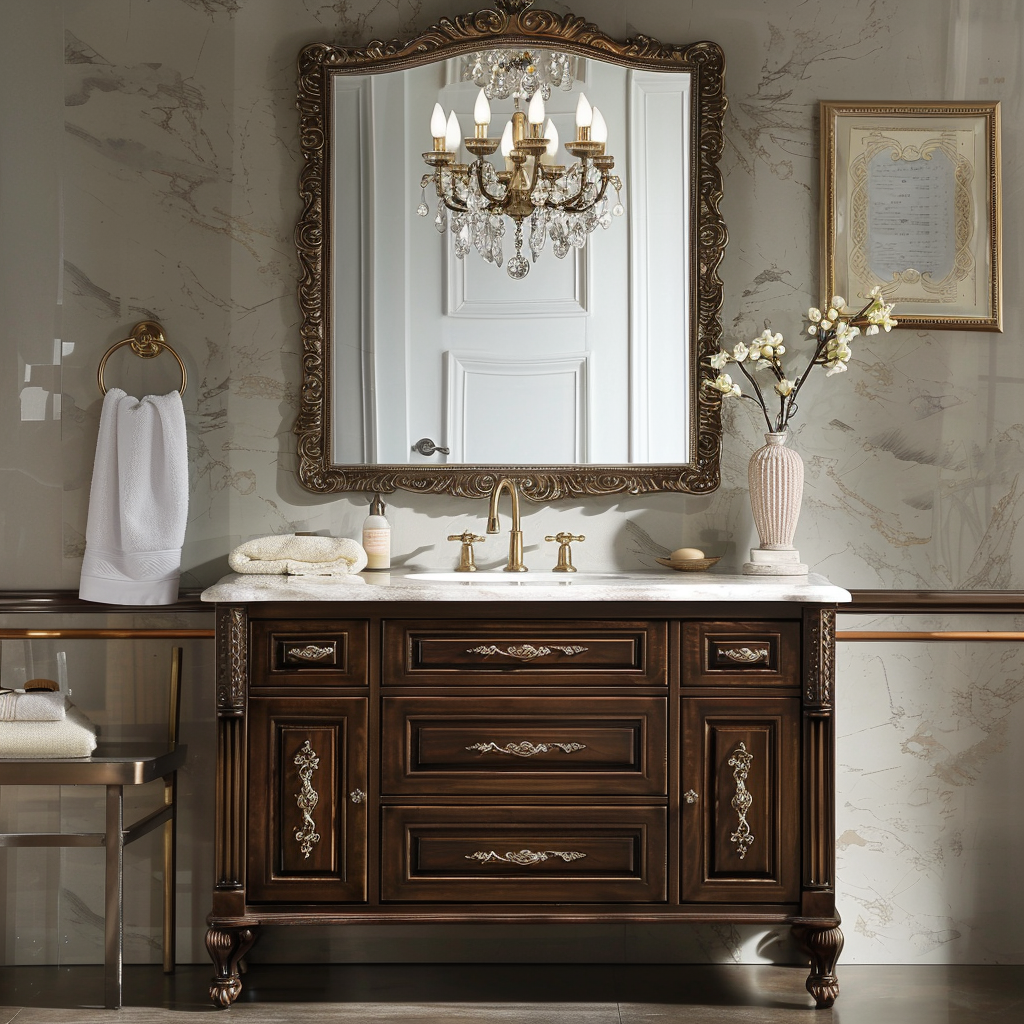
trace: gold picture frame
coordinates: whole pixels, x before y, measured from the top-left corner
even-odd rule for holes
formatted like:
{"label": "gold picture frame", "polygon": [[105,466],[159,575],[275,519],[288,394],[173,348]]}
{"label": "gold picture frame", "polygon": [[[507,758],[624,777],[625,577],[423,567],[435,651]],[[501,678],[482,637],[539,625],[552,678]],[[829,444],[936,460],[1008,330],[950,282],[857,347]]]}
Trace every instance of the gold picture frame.
{"label": "gold picture frame", "polygon": [[902,102],[887,103],[824,101],[820,102],[822,251],[822,295],[843,295],[851,306],[877,285],[887,302],[895,303],[900,328],[1002,331],[1001,272],[1000,103]]}

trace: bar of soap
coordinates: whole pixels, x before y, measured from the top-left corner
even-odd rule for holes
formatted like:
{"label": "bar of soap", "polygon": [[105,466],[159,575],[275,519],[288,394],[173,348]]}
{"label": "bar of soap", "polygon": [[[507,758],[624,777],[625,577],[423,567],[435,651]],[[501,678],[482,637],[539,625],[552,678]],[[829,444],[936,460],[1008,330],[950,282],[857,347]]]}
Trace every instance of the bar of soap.
{"label": "bar of soap", "polygon": [[675,561],[682,561],[699,559],[703,559],[705,556],[703,551],[699,549],[690,547],[683,547],[672,552],[670,556],[670,560]]}

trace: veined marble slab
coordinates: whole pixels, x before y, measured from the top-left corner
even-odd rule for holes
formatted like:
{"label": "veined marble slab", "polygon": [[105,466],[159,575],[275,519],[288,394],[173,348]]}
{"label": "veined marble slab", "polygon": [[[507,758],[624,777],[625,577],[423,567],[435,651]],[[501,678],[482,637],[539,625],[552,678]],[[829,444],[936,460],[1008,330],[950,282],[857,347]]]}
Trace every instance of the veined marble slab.
{"label": "veined marble slab", "polygon": [[202,593],[202,601],[224,603],[271,601],[545,601],[763,602],[768,601],[837,603],[850,602],[852,596],[820,575],[769,578],[709,573],[654,573],[634,572],[567,575],[540,572],[519,574],[511,583],[505,573],[489,571],[477,573],[465,582],[431,580],[409,571],[385,573],[367,573],[346,577],[230,574]]}

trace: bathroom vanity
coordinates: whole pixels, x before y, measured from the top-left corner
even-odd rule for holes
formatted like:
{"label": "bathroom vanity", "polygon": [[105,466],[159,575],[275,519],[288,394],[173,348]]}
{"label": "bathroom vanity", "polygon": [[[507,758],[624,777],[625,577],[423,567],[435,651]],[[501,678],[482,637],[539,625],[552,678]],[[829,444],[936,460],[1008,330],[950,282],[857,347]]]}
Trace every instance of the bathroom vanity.
{"label": "bathroom vanity", "polygon": [[203,600],[217,602],[218,718],[216,881],[207,944],[216,969],[210,996],[227,1007],[242,991],[238,965],[261,926],[395,922],[718,922],[789,925],[811,964],[807,987],[819,1007],[831,1006],[839,992],[834,967],[843,943],[834,897],[834,629],[836,605],[850,596],[818,576],[764,579],[707,574],[629,574],[567,578],[550,573],[467,575],[465,582],[395,573],[370,579],[230,576],[205,592]]}

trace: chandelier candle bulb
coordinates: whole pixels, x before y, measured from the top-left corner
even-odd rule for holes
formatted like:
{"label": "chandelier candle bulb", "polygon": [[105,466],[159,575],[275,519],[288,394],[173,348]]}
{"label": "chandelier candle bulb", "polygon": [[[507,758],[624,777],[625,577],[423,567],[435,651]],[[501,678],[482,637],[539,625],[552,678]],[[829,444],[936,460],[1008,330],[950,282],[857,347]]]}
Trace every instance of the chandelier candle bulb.
{"label": "chandelier candle bulb", "polygon": [[581,93],[577,105],[575,122],[577,129],[577,141],[589,141],[591,128],[593,117],[593,111],[591,106],[585,95]]}
{"label": "chandelier candle bulb", "polygon": [[450,114],[447,120],[445,135],[445,147],[448,152],[456,153],[461,144],[462,138],[461,129],[456,115],[453,109]]}
{"label": "chandelier candle bulb", "polygon": [[501,138],[500,147],[500,151],[504,161],[506,171],[511,172],[514,168],[510,157],[513,147],[513,132],[512,121],[506,123]]}
{"label": "chandelier candle bulb", "polygon": [[531,132],[535,137],[539,137],[540,126],[544,124],[545,118],[545,111],[543,97],[539,91],[532,96],[529,104],[527,117],[531,127]]}
{"label": "chandelier candle bulb", "polygon": [[544,154],[541,157],[541,163],[545,165],[555,165],[557,161],[557,154],[559,143],[559,138],[557,130],[552,120],[549,118],[544,130],[544,137],[549,141]]}
{"label": "chandelier candle bulb", "polygon": [[439,103],[435,103],[430,120],[430,133],[433,139],[435,152],[439,152],[444,150],[445,145],[446,127],[447,123],[443,109]]}
{"label": "chandelier candle bulb", "polygon": [[591,140],[598,143],[606,144],[608,135],[607,125],[603,116],[595,105],[592,110]]}
{"label": "chandelier candle bulb", "polygon": [[483,89],[481,89],[477,97],[474,108],[474,122],[477,127],[484,127],[490,124],[491,118],[491,112],[490,105]]}

